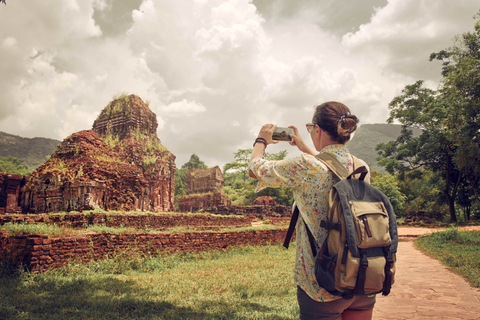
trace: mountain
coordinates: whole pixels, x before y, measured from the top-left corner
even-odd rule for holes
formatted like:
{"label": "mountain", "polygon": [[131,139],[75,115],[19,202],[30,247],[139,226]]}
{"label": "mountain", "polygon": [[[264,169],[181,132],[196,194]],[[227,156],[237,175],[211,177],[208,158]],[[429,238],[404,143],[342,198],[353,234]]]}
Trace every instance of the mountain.
{"label": "mountain", "polygon": [[[396,139],[401,132],[402,126],[393,124],[363,124],[357,129],[353,138],[348,144],[348,148],[353,154],[367,162],[372,170],[385,174],[385,169],[376,163],[376,158],[378,155],[374,148],[379,144],[388,142]],[[44,138],[24,138],[2,132],[0,132],[0,157],[6,157],[10,156],[25,160],[27,166],[33,170],[46,161],[46,157],[54,153],[57,147],[62,142],[56,140]],[[421,131],[414,128],[414,135],[418,135]]]}
{"label": "mountain", "polygon": [[[363,124],[355,131],[355,135],[348,144],[348,148],[350,152],[362,160],[366,161],[373,171],[384,173],[386,172],[384,167],[377,165],[376,159],[379,155],[375,149],[378,144],[388,142],[396,139],[400,134],[403,125],[387,124]],[[415,137],[420,134],[422,130],[416,129],[412,129]]]}
{"label": "mountain", "polygon": [[9,157],[9,156],[24,160],[25,163],[32,171],[45,162],[47,157],[54,153],[57,147],[60,143],[60,141],[46,138],[25,138],[0,131],[0,157]]}

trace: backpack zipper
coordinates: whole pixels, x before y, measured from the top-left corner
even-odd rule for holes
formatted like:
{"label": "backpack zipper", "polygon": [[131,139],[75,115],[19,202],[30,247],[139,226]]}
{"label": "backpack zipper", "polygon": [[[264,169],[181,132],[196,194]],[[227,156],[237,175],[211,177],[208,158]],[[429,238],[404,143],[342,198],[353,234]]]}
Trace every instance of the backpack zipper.
{"label": "backpack zipper", "polygon": [[364,214],[361,218],[363,222],[365,227],[365,231],[366,231],[368,237],[372,237],[372,233],[368,223],[367,217]]}

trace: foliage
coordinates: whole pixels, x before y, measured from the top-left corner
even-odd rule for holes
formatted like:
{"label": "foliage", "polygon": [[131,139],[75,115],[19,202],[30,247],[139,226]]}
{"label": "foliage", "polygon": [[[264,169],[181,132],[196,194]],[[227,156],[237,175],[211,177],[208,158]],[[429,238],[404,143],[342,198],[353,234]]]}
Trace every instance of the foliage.
{"label": "foliage", "polygon": [[26,165],[25,166],[24,160],[15,158],[10,156],[5,158],[0,157],[0,172],[3,172],[13,174],[25,175],[29,175],[31,172]]}
{"label": "foliage", "polygon": [[143,160],[142,164],[144,169],[147,169],[148,166],[155,164],[158,159],[158,153],[156,152],[163,152],[167,150],[161,143],[159,139],[156,136],[152,135],[153,136],[144,137],[143,152]]}
{"label": "foliage", "polygon": [[24,138],[2,132],[0,132],[0,158],[4,157],[5,158],[12,157],[23,160],[25,165],[29,168],[29,172],[33,172],[36,168],[45,162],[47,157],[54,153],[60,141],[46,138]]}
{"label": "foliage", "polygon": [[234,154],[234,161],[225,164],[223,168],[223,173],[226,177],[228,171],[232,171],[241,173],[242,178],[245,183],[248,177],[250,159],[253,149],[249,149],[241,149],[237,150]]}
{"label": "foliage", "polygon": [[158,158],[155,154],[147,154],[143,156],[142,161],[142,165],[145,170],[146,168],[147,170],[148,166],[155,164]]}
{"label": "foliage", "polygon": [[448,137],[457,147],[454,156],[454,163],[463,174],[463,183],[469,187],[462,186],[464,192],[471,193],[473,198],[479,200],[480,176],[480,143],[480,45],[480,11],[475,17],[477,21],[474,27],[474,31],[457,36],[454,47],[431,54],[430,60],[435,59],[442,61],[443,67],[442,71],[443,79],[443,85],[440,90],[445,102],[450,105],[450,113],[446,123]]}
{"label": "foliage", "polygon": [[73,263],[61,268],[37,274],[22,272],[10,275],[3,271],[9,266],[4,265],[0,272],[0,318],[5,319],[185,319],[298,319],[298,308],[295,296],[296,290],[292,277],[295,250],[287,250],[279,246],[237,247],[224,252],[213,251],[196,254],[184,253],[143,257],[138,254],[119,254],[112,259],[93,261],[87,264]]}
{"label": "foliage", "polygon": [[397,176],[399,189],[401,193],[405,195],[406,198],[404,203],[403,212],[406,214],[413,214],[421,213],[436,219],[441,219],[444,214],[448,213],[448,208],[445,207],[445,202],[443,194],[439,188],[439,184],[441,185],[443,180],[440,174],[429,170],[419,169],[402,173]]}
{"label": "foliage", "polygon": [[[401,95],[394,98],[389,106],[390,110],[389,124],[397,120],[405,127],[400,136],[394,141],[376,146],[380,156],[378,162],[385,166],[390,173],[407,171],[422,168],[441,174],[441,179],[437,184],[442,191],[449,208],[451,222],[457,222],[455,206],[458,190],[462,184],[468,184],[478,198],[478,188],[480,184],[480,169],[478,165],[480,158],[480,41],[480,15],[476,15],[475,33],[468,32],[457,38],[454,47],[431,54],[430,60],[437,59],[443,61],[442,84],[438,90],[433,90],[423,87],[423,81],[418,81],[414,84],[406,86]],[[407,127],[419,128],[424,131],[416,138],[408,131]]]}
{"label": "foliage", "polygon": [[[287,188],[268,188],[263,190],[258,193],[255,193],[255,188],[256,180],[252,179],[247,180],[251,154],[253,149],[239,149],[235,154],[234,152],[235,161],[228,163],[224,166],[224,170],[225,184],[224,191],[232,200],[232,204],[237,205],[251,205],[255,198],[262,196],[270,196],[280,205],[291,206],[293,203],[293,192]],[[288,154],[286,150],[275,153],[266,153],[264,157],[268,160],[277,161],[283,160]]]}
{"label": "foliage", "polygon": [[398,216],[401,215],[402,210],[405,202],[406,197],[400,190],[397,179],[394,175],[386,174],[377,174],[372,175],[371,184],[378,189],[384,193],[389,199],[393,207],[394,211]]}
{"label": "foliage", "polygon": [[248,182],[244,182],[243,180],[235,180],[231,185],[225,185],[223,190],[225,194],[229,196],[232,201],[232,205],[243,206],[247,206],[252,204],[253,198],[255,194],[255,187],[252,183]]}
{"label": "foliage", "polygon": [[416,242],[417,246],[421,249],[434,257],[453,269],[454,271],[462,276],[474,286],[480,289],[480,232],[462,232],[455,228],[451,228],[446,231],[434,233],[430,235],[420,237]]}
{"label": "foliage", "polygon": [[102,140],[111,148],[115,148],[115,147],[120,141],[120,136],[110,132],[107,132],[107,133],[103,139]]}

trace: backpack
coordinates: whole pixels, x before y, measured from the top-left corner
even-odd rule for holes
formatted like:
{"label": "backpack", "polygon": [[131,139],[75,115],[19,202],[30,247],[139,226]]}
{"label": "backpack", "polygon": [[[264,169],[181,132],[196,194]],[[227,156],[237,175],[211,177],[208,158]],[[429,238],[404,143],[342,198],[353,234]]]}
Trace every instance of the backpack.
{"label": "backpack", "polygon": [[[396,254],[398,243],[397,223],[392,206],[387,196],[364,180],[368,170],[358,158],[352,156],[354,161],[354,171],[350,174],[332,154],[324,153],[316,156],[341,181],[334,183],[329,195],[329,207],[328,220],[321,220],[321,227],[327,231],[327,236],[317,253],[315,238],[306,224],[307,233],[314,257],[315,265],[315,275],[319,285],[333,295],[340,296],[347,299],[351,298],[355,295],[369,295],[379,293],[388,295],[394,281]],[[298,208],[295,207],[284,244],[287,249],[299,215]]]}

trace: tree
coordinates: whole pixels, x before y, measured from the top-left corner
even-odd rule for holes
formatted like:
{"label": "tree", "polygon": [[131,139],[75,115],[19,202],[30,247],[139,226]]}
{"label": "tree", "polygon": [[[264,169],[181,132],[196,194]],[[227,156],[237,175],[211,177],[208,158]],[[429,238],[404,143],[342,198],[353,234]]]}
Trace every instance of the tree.
{"label": "tree", "polygon": [[28,175],[31,173],[28,167],[24,164],[24,160],[13,157],[9,156],[11,157],[4,158],[0,158],[0,172],[23,175]]}
{"label": "tree", "polygon": [[442,192],[438,187],[443,185],[443,178],[438,172],[434,172],[430,170],[420,169],[415,170],[402,173],[396,176],[397,183],[399,190],[405,197],[404,205],[402,210],[405,215],[414,214],[421,212],[433,218],[441,219],[445,213],[448,213],[448,208],[444,207],[446,202]]}
{"label": "tree", "polygon": [[468,32],[456,37],[454,47],[431,54],[430,60],[436,59],[442,61],[442,68],[443,84],[440,91],[445,100],[451,107],[451,113],[447,119],[446,125],[449,138],[457,147],[454,157],[455,164],[461,170],[468,181],[476,199],[479,200],[480,175],[480,168],[478,164],[480,160],[480,11],[475,17],[477,21],[474,27],[474,32]]}
{"label": "tree", "polygon": [[[437,91],[423,88],[423,81],[418,81],[414,84],[406,86],[401,95],[393,99],[389,106],[391,110],[388,122],[399,121],[404,127],[402,133],[398,139],[390,143],[377,146],[380,156],[379,162],[385,166],[389,172],[401,172],[418,168],[425,168],[442,174],[443,182],[442,190],[449,207],[451,222],[457,223],[455,208],[458,190],[463,183],[470,183],[478,198],[478,189],[480,182],[480,169],[478,165],[480,158],[480,14],[478,14],[474,33],[468,32],[457,38],[453,47],[430,55],[430,60],[436,59],[443,61],[441,85]],[[422,135],[415,138],[406,130],[409,126],[423,129]],[[465,179],[466,175],[471,179]]]}
{"label": "tree", "polygon": [[[449,206],[450,216],[452,222],[456,223],[455,200],[462,173],[455,165],[454,160],[455,151],[458,147],[449,139],[445,124],[450,113],[450,106],[445,103],[444,97],[437,92],[423,87],[423,81],[418,81],[412,85],[407,85],[400,96],[395,97],[389,105],[391,112],[387,122],[392,124],[395,119],[403,125],[401,134],[397,139],[386,144],[379,144],[376,148],[380,156],[377,163],[385,166],[390,173],[409,171],[422,168],[436,172],[441,172],[444,180],[442,190]],[[408,127],[415,127],[423,130],[419,137],[414,137]]]}
{"label": "tree", "polygon": [[228,171],[231,171],[240,172],[243,178],[244,183],[247,179],[248,175],[250,159],[253,149],[249,148],[251,149],[240,149],[236,152],[234,154],[234,159],[236,159],[232,162],[226,163],[223,168],[223,172],[224,176],[226,175]]}
{"label": "tree", "polygon": [[372,179],[371,184],[378,189],[384,193],[388,197],[397,216],[400,216],[405,202],[406,196],[400,191],[396,177],[392,175],[388,174],[379,174],[377,173],[372,175]]}

